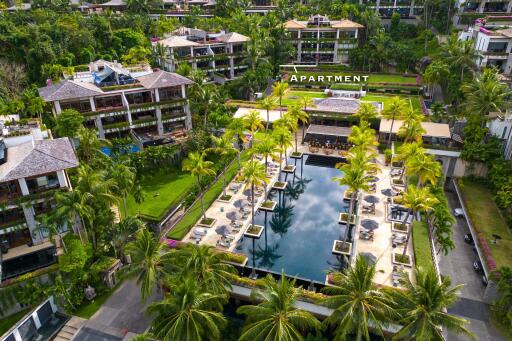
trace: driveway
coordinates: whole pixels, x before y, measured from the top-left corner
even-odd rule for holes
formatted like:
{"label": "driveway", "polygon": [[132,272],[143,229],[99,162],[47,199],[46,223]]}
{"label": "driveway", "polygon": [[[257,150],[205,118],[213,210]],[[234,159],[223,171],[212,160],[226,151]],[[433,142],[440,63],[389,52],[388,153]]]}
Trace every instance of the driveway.
{"label": "driveway", "polygon": [[[447,256],[440,254],[439,259],[439,266],[441,274],[450,276],[453,285],[464,284],[459,294],[460,299],[447,311],[450,313],[462,317],[470,321],[468,328],[476,335],[478,340],[507,340],[498,334],[489,321],[489,312],[488,305],[482,301],[485,288],[482,284],[480,275],[473,270],[472,264],[478,258],[477,254],[473,251],[471,246],[464,242],[464,235],[469,233],[469,228],[464,218],[456,218],[457,221],[453,228],[453,238],[455,245],[455,249],[450,252]],[[445,191],[447,196],[450,209],[461,207],[455,192]],[[468,338],[448,332],[447,337],[448,341],[468,340]]]}

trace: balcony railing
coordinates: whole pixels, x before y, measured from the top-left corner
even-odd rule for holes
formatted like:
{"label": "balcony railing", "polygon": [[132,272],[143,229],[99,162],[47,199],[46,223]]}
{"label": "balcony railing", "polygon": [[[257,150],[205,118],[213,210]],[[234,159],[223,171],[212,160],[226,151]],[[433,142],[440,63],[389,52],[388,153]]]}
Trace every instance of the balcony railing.
{"label": "balcony railing", "polygon": [[[149,110],[154,109],[158,107],[168,107],[174,104],[185,102],[187,98],[172,98],[170,99],[158,102],[150,102],[138,104],[134,104],[130,105],[130,110],[133,112],[138,112],[144,110]],[[128,108],[124,107],[117,107],[110,110],[106,110],[93,112],[83,113],[84,116],[88,117],[92,117],[104,114],[110,114],[108,116],[114,116],[122,114],[126,114],[128,112]]]}

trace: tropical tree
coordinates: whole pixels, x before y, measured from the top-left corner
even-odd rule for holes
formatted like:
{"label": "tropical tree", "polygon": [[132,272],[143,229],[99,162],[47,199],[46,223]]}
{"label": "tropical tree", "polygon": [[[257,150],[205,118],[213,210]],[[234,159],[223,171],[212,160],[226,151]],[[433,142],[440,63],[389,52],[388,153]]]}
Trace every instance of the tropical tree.
{"label": "tropical tree", "polygon": [[266,110],[267,116],[266,115],[265,129],[266,133],[268,133],[270,120],[269,112],[274,108],[277,102],[277,98],[273,96],[267,96],[261,100],[259,104],[259,108]]}
{"label": "tropical tree", "polygon": [[204,159],[205,153],[192,152],[188,155],[187,159],[183,160],[182,166],[182,170],[190,172],[192,176],[196,177],[199,194],[201,202],[201,208],[203,219],[206,220],[205,210],[204,203],[204,195],[202,186],[201,181],[204,176],[215,176],[215,172],[212,168],[213,166],[213,162]]}
{"label": "tropical tree", "polygon": [[123,203],[124,214],[126,215],[128,214],[126,197],[132,190],[135,183],[136,177],[135,169],[134,168],[122,163],[117,163],[112,166],[111,175],[114,180],[115,178],[117,193],[121,194]]}
{"label": "tropical tree", "polygon": [[409,185],[406,192],[403,193],[402,200],[402,204],[407,210],[403,222],[405,226],[408,222],[409,218],[412,214],[412,219],[410,227],[407,234],[406,241],[404,245],[403,256],[405,256],[407,251],[412,230],[413,223],[418,213],[426,213],[432,210],[433,206],[439,202],[430,192],[429,188],[425,187],[419,188],[413,185]]}
{"label": "tropical tree", "polygon": [[137,282],[141,287],[141,295],[143,300],[148,298],[156,284],[160,285],[162,279],[165,274],[164,265],[168,254],[165,250],[166,246],[152,235],[152,233],[146,228],[142,228],[137,231],[135,240],[126,246],[126,252],[130,255],[132,263],[131,266],[131,272],[137,274]]}
{"label": "tropical tree", "polygon": [[391,140],[393,129],[395,119],[402,119],[405,115],[407,111],[407,104],[404,100],[397,96],[392,98],[388,105],[385,107],[381,114],[383,118],[391,120],[391,124],[389,133],[388,142],[388,148],[391,144]]}
{"label": "tropical tree", "polygon": [[272,88],[272,95],[278,98],[279,98],[279,103],[280,117],[282,117],[282,99],[283,97],[286,93],[289,87],[288,83],[282,82],[275,82]]}
{"label": "tropical tree", "polygon": [[369,102],[361,102],[361,103],[357,112],[353,115],[361,120],[360,126],[365,125],[367,125],[362,123],[363,122],[370,123],[370,121],[376,118],[378,114],[375,107],[373,103]]}
{"label": "tropical tree", "polygon": [[246,121],[246,125],[249,129],[253,137],[253,139],[256,132],[261,129],[262,130],[266,128],[262,125],[262,121],[259,114],[259,111],[255,110],[251,110],[244,118]]}
{"label": "tropical tree", "polygon": [[[302,108],[303,106],[303,111],[307,113],[307,108],[310,107],[315,107],[315,103],[311,97],[305,96],[303,96],[298,98],[297,102]],[[307,129],[303,129],[302,140],[304,143],[305,134],[305,130]]]}
{"label": "tropical tree", "polygon": [[336,273],[333,277],[337,285],[325,287],[322,291],[330,296],[323,301],[326,305],[334,310],[332,314],[323,322],[327,325],[335,327],[335,340],[344,340],[352,333],[356,333],[356,340],[360,340],[363,338],[370,341],[369,324],[380,336],[384,337],[383,324],[398,315],[393,307],[393,302],[385,292],[374,283],[374,279],[376,270],[375,265],[369,265],[362,256],[358,256],[354,265],[350,267],[343,272]]}
{"label": "tropical tree", "polygon": [[442,173],[441,164],[437,161],[436,161],[432,155],[421,154],[407,160],[406,163],[407,173],[411,175],[418,175],[418,188],[427,183],[431,185],[435,185],[441,177]]}
{"label": "tropical tree", "polygon": [[474,40],[468,40],[466,41],[462,40],[458,40],[457,35],[453,35],[448,39],[447,43],[442,46],[442,51],[441,55],[446,59],[449,65],[453,68],[460,70],[460,82],[464,82],[464,71],[468,70],[472,71],[477,69],[476,61],[480,59],[480,55],[476,51],[474,48]]}
{"label": "tropical tree", "polygon": [[448,65],[446,65],[444,61],[434,61],[426,68],[423,74],[423,80],[427,83],[428,87],[428,91],[434,99],[434,85],[437,84],[441,85],[446,83],[446,79],[449,77],[450,71]]}
{"label": "tropical tree", "polygon": [[367,126],[364,120],[359,126],[351,126],[352,130],[348,138],[348,141],[355,145],[353,148],[358,149],[365,152],[373,152],[374,149],[378,144],[375,137],[375,131]]}
{"label": "tropical tree", "polygon": [[241,117],[239,118],[233,118],[227,127],[226,134],[229,138],[236,138],[237,143],[240,151],[242,151],[243,147],[244,142],[245,143],[246,139],[245,134],[247,127],[247,121]]}
{"label": "tropical tree", "polygon": [[109,230],[110,234],[109,239],[115,253],[118,258],[122,258],[124,255],[124,250],[129,238],[137,231],[145,227],[144,223],[139,219],[133,216],[128,216],[123,219],[118,222],[120,223],[113,224],[111,229]]}
{"label": "tropical tree", "polygon": [[404,174],[406,173],[407,161],[416,158],[420,158],[424,156],[425,152],[421,142],[414,143],[405,143],[400,146],[397,153],[394,157],[395,161],[402,161],[403,166],[400,179],[403,179]]}
{"label": "tropical tree", "polygon": [[51,241],[54,241],[55,236],[58,236],[59,240],[62,244],[63,249],[66,254],[67,250],[66,245],[62,236],[63,230],[61,226],[63,222],[57,217],[51,213],[41,217],[41,223],[36,226],[35,232],[38,232],[47,235]]}
{"label": "tropical tree", "polygon": [[295,307],[296,300],[299,294],[298,290],[295,286],[295,280],[288,280],[282,272],[280,281],[275,280],[271,275],[267,275],[264,279],[260,281],[262,289],[254,289],[251,295],[254,299],[262,302],[257,305],[248,305],[242,306],[237,309],[237,313],[246,315],[247,319],[239,340],[243,341],[256,340],[254,341],[277,340],[303,340],[302,333],[308,330],[318,330],[321,326],[320,322],[310,313],[302,310]]}
{"label": "tropical tree", "polygon": [[101,147],[110,146],[110,142],[106,140],[98,138],[95,130],[84,128],[86,127],[80,127],[77,132],[78,142],[78,146],[77,150],[80,160],[89,165],[92,163],[93,159],[105,159],[108,157],[103,153],[101,151]]}
{"label": "tropical tree", "polygon": [[254,227],[255,199],[254,201],[255,186],[262,185],[266,186],[269,180],[266,176],[265,167],[259,161],[251,160],[243,164],[241,176],[246,182],[246,188],[251,187],[251,195],[252,209],[251,222]]}
{"label": "tropical tree", "polygon": [[[296,122],[300,122],[303,126],[303,130],[308,121],[309,121],[309,116],[306,111],[303,111],[298,105],[294,105],[294,106],[289,107],[288,114],[295,119]],[[298,128],[294,131],[295,135],[295,152],[297,152],[298,144],[298,139],[297,132]]]}
{"label": "tropical tree", "polygon": [[226,323],[226,319],[221,313],[223,305],[227,300],[226,296],[221,294],[214,294],[207,292],[195,278],[190,275],[184,276],[165,283],[171,293],[162,300],[153,303],[147,308],[147,312],[155,317],[151,324],[151,330],[157,339],[164,341],[185,340],[191,341],[214,340],[221,340],[221,335],[220,330]]}
{"label": "tropical tree", "polygon": [[396,303],[397,309],[402,317],[400,323],[403,327],[393,336],[392,340],[444,340],[441,328],[470,337],[475,340],[475,336],[464,326],[469,322],[462,318],[451,315],[445,311],[458,299],[457,293],[463,285],[451,286],[451,280],[449,276],[442,276],[439,280],[433,269],[426,270],[421,268],[414,270],[414,281],[405,273],[400,281],[405,290],[397,290],[392,292]]}
{"label": "tropical tree", "polygon": [[268,157],[272,157],[275,154],[276,150],[276,143],[271,135],[265,135],[265,137],[256,143],[253,147],[254,152],[262,156],[265,160],[265,172],[267,172],[268,166]]}
{"label": "tropical tree", "polygon": [[[232,140],[225,134],[220,137],[212,136],[212,140],[214,147],[206,150],[206,152],[212,151],[217,154],[223,158],[233,153],[238,153],[238,150],[234,146]],[[223,195],[226,196],[226,189],[227,185],[226,172],[224,172],[223,179]]]}
{"label": "tropical tree", "polygon": [[279,148],[279,180],[280,180],[281,173],[282,168],[283,152],[287,163],[287,158],[286,153],[287,149],[292,146],[292,138],[291,134],[289,130],[283,127],[280,127],[276,129],[275,128],[272,135],[274,140]]}
{"label": "tropical tree", "polygon": [[75,188],[73,191],[63,192],[56,192],[55,195],[56,208],[51,215],[53,221],[64,222],[69,226],[76,226],[75,222],[78,218],[81,223],[77,230],[81,241],[85,241],[82,235],[82,228],[86,235],[85,240],[87,240],[87,229],[85,223],[84,217],[89,215],[91,212],[91,208],[86,204],[89,194],[83,194],[80,190]]}
{"label": "tropical tree", "polygon": [[179,273],[178,277],[190,275],[203,287],[206,292],[221,294],[227,294],[227,289],[231,288],[231,281],[236,271],[234,267],[227,263],[228,258],[227,254],[223,252],[218,252],[213,246],[186,244],[188,245],[177,250],[172,255],[172,263],[179,269]]}
{"label": "tropical tree", "polygon": [[55,121],[56,125],[55,130],[58,135],[62,137],[67,137],[74,138],[76,135],[79,129],[82,125],[84,120],[83,115],[77,111],[73,109],[65,109],[58,115]]}

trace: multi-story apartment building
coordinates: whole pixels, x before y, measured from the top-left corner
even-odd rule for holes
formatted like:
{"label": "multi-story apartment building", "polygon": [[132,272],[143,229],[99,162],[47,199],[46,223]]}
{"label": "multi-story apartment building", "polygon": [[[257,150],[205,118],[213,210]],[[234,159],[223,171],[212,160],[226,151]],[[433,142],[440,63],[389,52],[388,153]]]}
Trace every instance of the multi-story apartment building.
{"label": "multi-story apartment building", "polygon": [[177,74],[161,70],[153,70],[146,65],[128,68],[123,66],[119,63],[100,60],[90,64],[88,71],[75,73],[71,78],[39,89],[40,96],[47,102],[52,103],[53,114],[58,115],[65,109],[72,108],[83,114],[86,127],[97,129],[100,138],[118,137],[130,135],[143,146],[172,142],[176,138],[184,136],[187,130],[192,129],[191,116],[186,94],[187,87],[194,82]]}
{"label": "multi-story apartment building", "polygon": [[499,20],[501,18],[510,16],[512,12],[512,0],[494,0],[490,1],[484,0],[457,0],[455,5],[456,13],[453,18],[454,25],[461,27],[465,25],[472,25],[476,19],[486,17],[486,16],[493,17]]}
{"label": "multi-story apartment building", "polygon": [[496,67],[504,74],[510,75],[512,71],[512,56],[511,52],[512,48],[512,26],[506,27],[499,25],[487,25],[482,21],[478,21],[475,25],[470,27],[466,30],[459,33],[459,40],[473,40],[475,49],[480,55],[475,62],[479,67],[487,67],[492,66]]}
{"label": "multi-story apartment building", "polygon": [[[68,138],[51,139],[49,132],[40,129],[37,121],[21,124],[15,123],[3,119],[0,123],[1,130],[0,145],[0,204],[2,208],[0,212],[0,281],[46,266],[56,262],[56,248],[48,239],[44,229],[38,228],[41,223],[40,216],[52,210],[54,205],[53,199],[55,191],[68,191],[72,189],[65,170],[78,166],[78,161],[73,148]],[[60,227],[61,231],[67,230],[66,224]]]}
{"label": "multi-story apartment building", "polygon": [[414,18],[423,14],[423,6],[420,1],[416,0],[359,0],[360,5],[365,5],[374,10],[381,17],[386,18],[390,18],[395,12],[399,13],[402,18]]}
{"label": "multi-story apartment building", "polygon": [[164,55],[159,62],[161,67],[168,71],[175,72],[180,63],[188,63],[194,70],[199,69],[203,70],[207,73],[210,80],[215,80],[221,82],[226,79],[233,79],[241,75],[248,67],[246,60],[246,45],[250,38],[234,32],[228,33],[222,31],[219,33],[213,33],[202,30],[182,27],[176,31],[170,36],[164,39],[154,42],[154,49],[164,49]]}
{"label": "multi-story apartment building", "polygon": [[294,59],[294,63],[347,63],[350,49],[357,47],[358,43],[359,29],[363,29],[363,25],[344,19],[336,21],[331,21],[327,16],[316,15],[311,17],[306,21],[291,20],[285,23],[285,27],[296,53]]}

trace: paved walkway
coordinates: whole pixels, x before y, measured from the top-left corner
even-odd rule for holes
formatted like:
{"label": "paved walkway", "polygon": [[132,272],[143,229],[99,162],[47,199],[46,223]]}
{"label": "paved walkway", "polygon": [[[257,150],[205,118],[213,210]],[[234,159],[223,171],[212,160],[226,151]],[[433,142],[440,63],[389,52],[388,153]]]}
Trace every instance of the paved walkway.
{"label": "paved walkway", "polygon": [[[464,218],[457,218],[456,224],[453,227],[453,239],[456,247],[445,257],[441,252],[439,264],[441,274],[450,276],[452,280],[452,285],[465,284],[459,294],[460,299],[447,311],[464,318],[470,321],[469,329],[476,335],[478,340],[506,340],[493,327],[489,319],[489,309],[487,304],[483,302],[483,296],[485,288],[482,284],[481,275],[474,271],[472,265],[474,261],[478,258],[477,254],[473,251],[471,246],[464,242],[464,235],[470,232],[466,222]],[[449,206],[451,210],[461,207],[458,199],[455,193],[446,191],[446,195],[448,199]],[[448,341],[468,340],[465,336],[461,336],[448,332],[447,337]]]}

